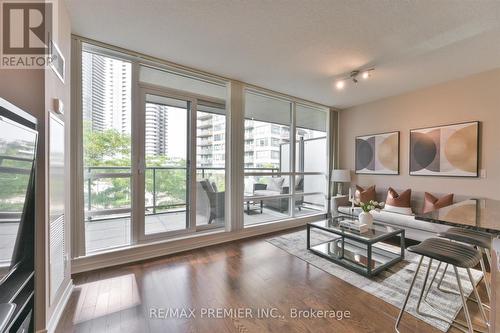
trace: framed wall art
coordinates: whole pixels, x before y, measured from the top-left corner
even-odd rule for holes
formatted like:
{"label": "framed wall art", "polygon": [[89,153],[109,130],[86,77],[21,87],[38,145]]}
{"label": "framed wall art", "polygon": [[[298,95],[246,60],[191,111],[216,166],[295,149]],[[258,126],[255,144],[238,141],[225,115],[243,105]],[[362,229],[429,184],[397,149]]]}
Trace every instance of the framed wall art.
{"label": "framed wall art", "polygon": [[355,144],[355,170],[356,174],[399,175],[399,141],[400,132],[398,131],[392,132],[361,136],[356,137]]}
{"label": "framed wall art", "polygon": [[470,177],[478,177],[479,169],[479,131],[480,123],[477,121],[464,123],[410,130],[410,152],[409,171],[410,175],[441,176]]}

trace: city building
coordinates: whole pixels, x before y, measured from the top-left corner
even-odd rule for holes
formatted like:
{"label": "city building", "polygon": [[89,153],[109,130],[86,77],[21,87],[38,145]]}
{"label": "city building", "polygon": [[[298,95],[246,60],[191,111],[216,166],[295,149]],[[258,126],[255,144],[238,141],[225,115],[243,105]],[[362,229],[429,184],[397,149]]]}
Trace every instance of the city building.
{"label": "city building", "polygon": [[0,0],[2,40],[0,44],[0,333],[113,333],[275,333],[324,332],[347,333],[500,333],[500,1],[336,0],[211,0],[207,1],[71,0]]}

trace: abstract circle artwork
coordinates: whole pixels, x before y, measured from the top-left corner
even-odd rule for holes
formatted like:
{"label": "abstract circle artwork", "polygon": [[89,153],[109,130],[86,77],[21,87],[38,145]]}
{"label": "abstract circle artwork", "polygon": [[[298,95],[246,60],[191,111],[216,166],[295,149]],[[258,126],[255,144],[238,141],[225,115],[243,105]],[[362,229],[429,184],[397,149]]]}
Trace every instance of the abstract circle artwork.
{"label": "abstract circle artwork", "polygon": [[410,132],[410,175],[460,176],[467,177],[478,177],[478,155],[479,133],[479,121],[459,124],[412,130]]}
{"label": "abstract circle artwork", "polygon": [[399,132],[393,132],[389,133],[386,133],[356,137],[355,145],[356,143],[356,158],[355,162],[356,168],[356,173],[361,174],[384,174],[395,175],[399,174]]}

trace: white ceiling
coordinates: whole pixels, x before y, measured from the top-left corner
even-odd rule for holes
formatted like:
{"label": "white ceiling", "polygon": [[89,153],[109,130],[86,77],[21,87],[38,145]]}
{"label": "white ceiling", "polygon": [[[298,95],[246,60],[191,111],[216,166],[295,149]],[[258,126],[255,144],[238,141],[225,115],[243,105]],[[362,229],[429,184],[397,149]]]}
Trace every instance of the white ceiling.
{"label": "white ceiling", "polygon": [[[500,67],[500,1],[466,1],[444,0],[437,1],[361,0],[342,1],[338,0],[249,0],[245,1],[227,0],[148,0],[66,0],[71,16],[73,33],[224,76],[321,103],[342,108],[397,94],[494,68]],[[371,79],[355,86],[349,83],[343,91],[337,91],[334,86],[336,79],[357,68],[372,65],[376,67]]]}

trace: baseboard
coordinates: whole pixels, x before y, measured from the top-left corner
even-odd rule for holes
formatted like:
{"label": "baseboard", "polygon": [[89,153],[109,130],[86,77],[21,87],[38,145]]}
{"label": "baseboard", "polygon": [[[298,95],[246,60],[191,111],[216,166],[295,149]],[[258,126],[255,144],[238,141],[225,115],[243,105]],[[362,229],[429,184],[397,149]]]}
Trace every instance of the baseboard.
{"label": "baseboard", "polygon": [[240,230],[231,232],[217,231],[182,239],[165,241],[153,244],[145,245],[79,258],[73,259],[72,264],[72,274],[114,266],[121,265],[143,260],[150,259],[181,252],[242,239],[302,226],[309,222],[320,219],[318,215],[308,217],[253,226]]}
{"label": "baseboard", "polygon": [[72,280],[70,279],[61,295],[60,299],[55,308],[51,317],[48,322],[47,328],[44,332],[50,333],[54,333],[61,318],[65,308],[69,300],[73,290],[74,285]]}

